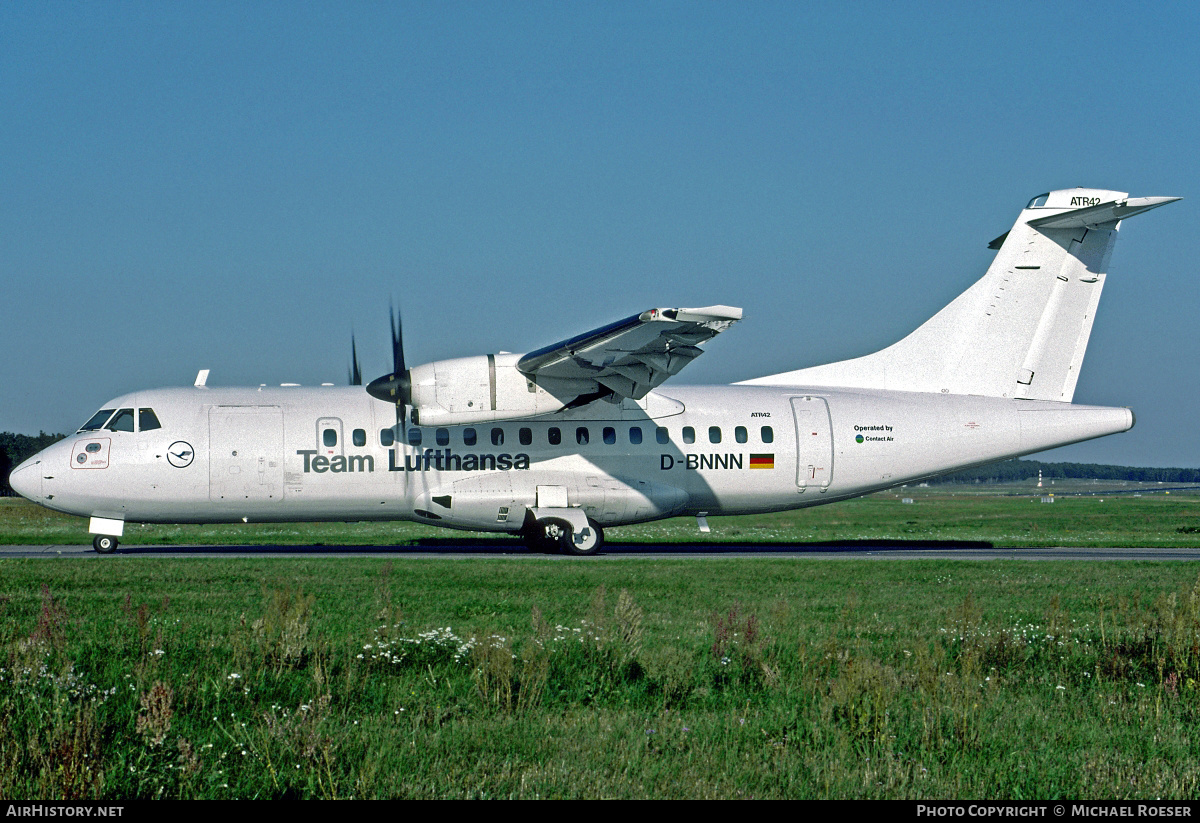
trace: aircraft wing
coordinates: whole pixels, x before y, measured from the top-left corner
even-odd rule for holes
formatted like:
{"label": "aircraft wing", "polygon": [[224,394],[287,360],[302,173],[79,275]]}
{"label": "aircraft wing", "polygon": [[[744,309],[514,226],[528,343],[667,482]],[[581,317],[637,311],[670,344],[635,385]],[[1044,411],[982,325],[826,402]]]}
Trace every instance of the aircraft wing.
{"label": "aircraft wing", "polygon": [[701,308],[653,309],[526,354],[517,363],[517,369],[541,385],[552,386],[556,383],[579,394],[575,405],[610,393],[639,400],[702,353],[701,345],[742,318],[742,309],[718,305]]}

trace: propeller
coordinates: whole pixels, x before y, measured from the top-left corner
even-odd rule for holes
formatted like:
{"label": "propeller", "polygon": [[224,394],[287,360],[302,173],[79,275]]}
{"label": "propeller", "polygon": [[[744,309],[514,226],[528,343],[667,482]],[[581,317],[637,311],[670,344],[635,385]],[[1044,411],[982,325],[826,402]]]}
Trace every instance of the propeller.
{"label": "propeller", "polygon": [[410,374],[406,368],[403,349],[401,324],[393,308],[389,307],[393,357],[393,368],[390,374],[376,379],[369,383],[366,390],[372,397],[396,404],[396,420],[398,430],[407,416],[407,408],[411,403],[411,383]]}

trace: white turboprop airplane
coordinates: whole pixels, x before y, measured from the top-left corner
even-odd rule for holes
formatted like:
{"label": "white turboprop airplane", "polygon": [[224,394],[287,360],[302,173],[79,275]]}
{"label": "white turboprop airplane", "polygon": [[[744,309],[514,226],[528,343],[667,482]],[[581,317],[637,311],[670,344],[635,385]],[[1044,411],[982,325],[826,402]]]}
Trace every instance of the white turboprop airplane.
{"label": "white turboprop airplane", "polygon": [[89,518],[97,552],[113,552],[126,522],[238,522],[409,520],[454,528],[522,534],[533,547],[590,555],[600,548],[606,527],[690,514],[707,531],[706,516],[778,511],[834,502],[929,477],[1127,430],[1135,423],[1130,409],[1071,404],[1120,221],[1180,198],[1133,198],[1111,191],[1072,188],[1034,197],[1009,232],[991,243],[997,254],[983,278],[902,341],[866,357],[721,386],[658,388],[703,352],[699,346],[743,317],[739,308],[653,309],[531,353],[482,355],[405,368],[399,328],[393,320],[393,372],[363,387],[355,355],[350,387],[210,388],[203,370],[192,387],[140,391],[113,399],[76,433],[23,462],[9,481],[21,495],[49,508]]}

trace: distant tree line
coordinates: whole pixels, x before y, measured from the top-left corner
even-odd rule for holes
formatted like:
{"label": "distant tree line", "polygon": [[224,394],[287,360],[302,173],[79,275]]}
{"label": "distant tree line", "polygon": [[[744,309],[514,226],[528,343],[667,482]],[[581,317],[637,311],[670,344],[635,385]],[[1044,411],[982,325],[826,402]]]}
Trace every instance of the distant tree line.
{"label": "distant tree line", "polygon": [[36,436],[21,435],[8,432],[0,432],[0,496],[12,496],[14,493],[9,485],[9,476],[13,468],[46,447],[65,438],[66,434],[48,434],[43,431]]}
{"label": "distant tree line", "polygon": [[1175,483],[1200,483],[1200,469],[1143,467],[1134,467],[1100,464],[1072,463],[1050,463],[1017,458],[934,478],[930,483],[992,483],[1022,481],[1036,479],[1040,471],[1044,480],[1067,478]]}

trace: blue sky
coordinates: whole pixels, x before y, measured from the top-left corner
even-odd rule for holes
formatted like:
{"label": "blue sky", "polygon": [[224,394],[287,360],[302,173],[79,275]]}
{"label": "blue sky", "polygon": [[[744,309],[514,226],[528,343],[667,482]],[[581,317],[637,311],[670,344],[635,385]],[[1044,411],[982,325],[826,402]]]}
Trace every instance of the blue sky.
{"label": "blue sky", "polygon": [[1188,199],[1123,224],[1075,400],[1135,408],[1139,425],[1129,433],[1047,453],[1044,459],[1177,466],[1200,466],[1196,318],[1200,316],[1197,137],[1200,120],[1200,12],[1195,3],[852,3],[61,3],[8,1],[0,11],[0,431],[74,430],[110,397],[139,388],[190,384],[201,367],[214,385],[345,382],[353,330],[368,380],[389,370],[388,301],[402,308],[410,363],[485,352],[530,350],[653,306],[741,305],[746,317],[676,380],[719,384],[863,354],[900,339],[984,273],[992,255],[986,248],[1036,193],[1079,185]]}

